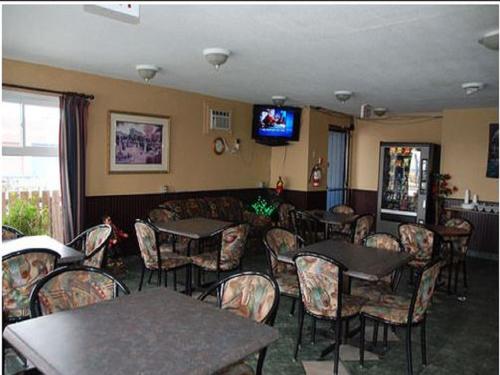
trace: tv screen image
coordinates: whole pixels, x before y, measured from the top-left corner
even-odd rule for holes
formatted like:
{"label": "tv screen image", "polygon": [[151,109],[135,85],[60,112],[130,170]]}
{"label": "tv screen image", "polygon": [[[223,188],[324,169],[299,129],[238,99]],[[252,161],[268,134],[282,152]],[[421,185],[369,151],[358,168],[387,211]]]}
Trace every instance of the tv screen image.
{"label": "tv screen image", "polygon": [[294,113],[286,110],[287,109],[273,108],[271,107],[262,109],[258,115],[258,124],[257,135],[260,136],[267,137],[265,136],[278,137],[291,138],[294,130]]}

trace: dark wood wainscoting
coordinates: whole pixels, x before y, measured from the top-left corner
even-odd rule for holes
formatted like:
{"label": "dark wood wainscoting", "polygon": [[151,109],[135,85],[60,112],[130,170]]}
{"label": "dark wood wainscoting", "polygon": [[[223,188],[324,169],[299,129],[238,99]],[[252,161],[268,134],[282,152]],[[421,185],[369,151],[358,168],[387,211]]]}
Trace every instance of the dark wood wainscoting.
{"label": "dark wood wainscoting", "polygon": [[377,191],[365,190],[354,189],[350,189],[349,194],[349,205],[354,208],[356,213],[368,213],[376,215],[377,211]]}
{"label": "dark wood wainscoting", "polygon": [[287,202],[292,204],[299,209],[305,210],[308,209],[326,209],[326,191],[305,191],[289,190],[285,190],[283,195],[283,199]]}

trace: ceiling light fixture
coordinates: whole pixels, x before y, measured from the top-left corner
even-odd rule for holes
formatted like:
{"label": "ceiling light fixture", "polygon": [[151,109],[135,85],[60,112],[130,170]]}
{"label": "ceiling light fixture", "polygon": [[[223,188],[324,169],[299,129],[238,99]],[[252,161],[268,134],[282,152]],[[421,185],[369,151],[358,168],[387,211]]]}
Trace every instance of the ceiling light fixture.
{"label": "ceiling light fixture", "polygon": [[387,108],[385,107],[375,107],[377,108],[373,108],[373,112],[376,116],[380,117],[384,116],[387,112]]}
{"label": "ceiling light fixture", "polygon": [[351,98],[353,94],[351,91],[343,90],[339,90],[334,92],[335,97],[342,103],[344,103]]}
{"label": "ceiling light fixture", "polygon": [[219,70],[219,67],[225,63],[231,53],[231,51],[227,49],[221,48],[207,48],[203,50],[203,56],[204,54],[206,60],[212,65],[214,65],[216,70]]}
{"label": "ceiling light fixture", "polygon": [[474,95],[484,88],[485,85],[483,83],[479,82],[470,82],[462,84],[462,88],[465,90],[465,94],[468,96]]}
{"label": "ceiling light fixture", "polygon": [[499,32],[500,31],[497,30],[484,34],[484,36],[478,40],[478,42],[487,48],[493,50],[498,50],[499,48]]}
{"label": "ceiling light fixture", "polygon": [[141,64],[136,66],[136,69],[140,77],[147,83],[149,83],[151,79],[153,79],[158,71],[160,70],[160,68],[154,65],[146,64]]}
{"label": "ceiling light fixture", "polygon": [[279,107],[283,106],[285,103],[287,99],[287,97],[285,96],[275,95],[277,96],[272,96],[272,100],[273,104]]}

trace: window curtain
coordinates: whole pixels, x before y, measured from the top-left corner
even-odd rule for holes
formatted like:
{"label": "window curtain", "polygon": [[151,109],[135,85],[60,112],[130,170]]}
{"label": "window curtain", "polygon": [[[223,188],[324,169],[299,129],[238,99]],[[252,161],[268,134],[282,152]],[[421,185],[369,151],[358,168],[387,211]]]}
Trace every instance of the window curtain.
{"label": "window curtain", "polygon": [[84,229],[85,187],[85,155],[86,133],[87,116],[89,103],[87,99],[82,96],[69,94],[64,94],[60,100],[60,107],[59,154],[61,185],[62,217],[64,241],[68,242]]}

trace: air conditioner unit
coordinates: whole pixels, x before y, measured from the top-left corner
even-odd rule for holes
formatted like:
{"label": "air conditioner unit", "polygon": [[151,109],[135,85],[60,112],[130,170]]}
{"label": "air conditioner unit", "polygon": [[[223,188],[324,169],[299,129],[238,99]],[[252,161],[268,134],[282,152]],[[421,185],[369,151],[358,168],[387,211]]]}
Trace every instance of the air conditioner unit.
{"label": "air conditioner unit", "polygon": [[212,130],[216,130],[231,131],[231,113],[230,111],[226,111],[216,110],[210,109],[210,129]]}

